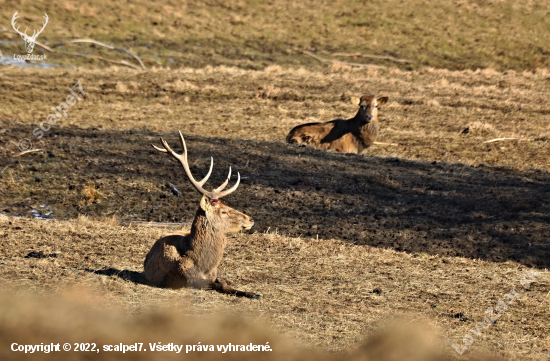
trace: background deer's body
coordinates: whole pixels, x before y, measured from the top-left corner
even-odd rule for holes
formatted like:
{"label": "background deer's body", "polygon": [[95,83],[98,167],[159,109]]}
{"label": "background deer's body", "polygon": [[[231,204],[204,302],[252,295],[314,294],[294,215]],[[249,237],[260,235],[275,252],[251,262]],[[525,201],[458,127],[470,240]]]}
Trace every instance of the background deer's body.
{"label": "background deer's body", "polygon": [[319,149],[328,150],[328,149],[343,153],[360,153],[374,143],[379,133],[378,110],[378,105],[386,103],[388,98],[387,97],[377,98],[373,95],[351,99],[360,107],[355,117],[347,120],[339,119],[334,120],[324,123],[311,123],[299,125],[291,130],[286,138],[287,142],[303,145],[309,145]]}
{"label": "background deer's body", "polygon": [[220,187],[210,192],[206,192],[202,187],[212,172],[212,163],[208,174],[202,181],[198,182],[193,179],[187,163],[187,152],[184,140],[180,133],[181,140],[184,150],[183,158],[171,150],[163,139],[164,149],[155,147],[158,151],[170,152],[176,159],[180,160],[191,182],[203,195],[198,208],[189,235],[170,235],[157,240],[145,258],[144,265],[145,276],[150,283],[159,287],[169,287],[173,288],[188,287],[217,290],[218,292],[253,298],[260,298],[258,294],[235,290],[218,277],[218,267],[222,259],[224,250],[227,244],[226,233],[231,232],[237,232],[242,229],[250,229],[254,223],[252,218],[221,203],[220,198],[236,190],[240,180],[240,174],[236,184],[231,189],[223,191],[228,182],[231,175],[231,169],[227,179]]}

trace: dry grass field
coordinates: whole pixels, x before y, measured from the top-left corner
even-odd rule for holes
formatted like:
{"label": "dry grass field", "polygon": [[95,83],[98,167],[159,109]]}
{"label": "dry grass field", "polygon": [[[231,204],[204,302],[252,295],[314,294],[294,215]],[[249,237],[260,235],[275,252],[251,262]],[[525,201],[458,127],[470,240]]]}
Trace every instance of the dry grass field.
{"label": "dry grass field", "polygon": [[[45,11],[52,21],[38,40],[50,45],[70,38],[92,38],[129,49],[143,57],[147,71],[114,66],[95,60],[48,54],[48,61],[64,65],[47,70],[0,66],[0,335],[0,359],[91,359],[91,354],[73,352],[25,355],[10,351],[10,343],[95,342],[99,345],[141,342],[189,344],[271,343],[273,353],[192,353],[185,356],[167,353],[99,353],[100,359],[167,359],[171,358],[234,359],[464,360],[468,359],[547,360],[550,353],[550,125],[549,7],[543,1],[442,1],[428,7],[424,1],[350,2],[232,2],[137,2],[127,3],[25,2],[3,1],[0,11],[6,30],[15,9],[25,13],[21,24],[35,23]],[[239,289],[261,293],[261,300],[242,299],[194,289],[170,290],[149,286],[142,276],[143,261],[153,242],[165,233],[187,231],[200,199],[177,162],[151,148],[162,137],[179,152],[177,129],[186,136],[192,173],[203,177],[212,155],[215,165],[210,184],[220,184],[230,166],[241,173],[241,186],[223,202],[255,218],[253,230],[231,236],[220,270]],[[301,123],[353,117],[357,110],[349,98],[366,93],[390,98],[380,110],[381,133],[376,144],[359,155],[339,154],[285,144],[288,130]],[[67,96],[78,80],[86,95],[67,110],[67,115],[49,129],[48,116]],[[24,51],[18,37],[0,31],[0,50],[5,55]],[[333,56],[335,52],[358,52],[410,59],[415,63],[397,63],[389,60]],[[65,49],[132,61],[118,54],[81,44]],[[299,52],[303,48],[322,58],[377,64],[359,67],[340,62],[323,63]],[[517,292],[517,299],[502,308],[510,292]],[[472,341],[461,357],[450,345],[461,348]],[[489,309],[500,318],[488,326]],[[173,183],[182,194],[176,197],[166,184]],[[18,154],[31,144],[39,152]]]}
{"label": "dry grass field", "polygon": [[[45,12],[51,20],[38,40],[52,46],[71,39],[88,38],[129,49],[140,55],[147,67],[158,66],[177,68],[185,66],[202,68],[207,65],[222,65],[259,70],[273,64],[297,66],[302,64],[321,70],[327,65],[300,53],[305,48],[324,58],[374,64],[399,66],[405,69],[417,69],[427,66],[457,70],[483,68],[524,70],[550,67],[550,9],[546,0],[440,0],[434,3],[426,0],[326,1],[309,0],[297,2],[288,0],[258,1],[232,0],[185,1],[177,0],[153,1],[119,1],[97,0],[92,3],[67,0],[44,1],[16,0],[2,0],[0,10],[0,25],[11,31],[11,18],[17,9],[21,15],[18,25],[32,29],[40,25]],[[114,51],[98,49],[87,44],[63,46],[60,50],[123,59],[136,64],[132,57]],[[46,52],[36,48],[35,53],[48,55],[49,62],[103,67],[106,63],[101,61]],[[18,35],[5,33],[1,48],[7,56],[22,51]],[[410,60],[406,63],[385,59],[332,55],[336,53],[357,53]]]}
{"label": "dry grass field", "polygon": [[[67,222],[30,220],[22,218],[1,217],[2,265],[0,271],[5,287],[47,294],[77,290],[89,304],[118,307],[128,314],[142,315],[167,306],[178,317],[224,315],[266,325],[310,350],[348,351],[357,348],[367,335],[377,334],[391,319],[406,317],[407,342],[414,330],[429,328],[438,331],[438,342],[433,341],[428,349],[438,355],[434,360],[454,359],[453,343],[463,348],[462,338],[484,318],[487,307],[494,306],[514,287],[518,293],[523,287],[519,282],[527,268],[510,261],[500,263],[454,257],[431,256],[423,253],[411,254],[368,246],[360,247],[334,239],[290,238],[278,235],[261,233],[245,234],[230,238],[222,268],[223,275],[244,290],[263,293],[261,300],[240,299],[200,290],[165,290],[146,285],[141,274],[141,263],[153,241],[168,231],[149,227],[121,226],[109,220],[95,221],[84,218]],[[537,270],[538,276],[495,324],[482,330],[465,357],[486,350],[512,359],[539,360],[548,354],[548,272]],[[47,258],[23,258],[33,250],[58,256]],[[91,342],[84,336],[99,337],[94,332],[82,330],[80,339],[70,336],[76,342]],[[65,324],[53,322],[60,335],[69,333]],[[260,339],[263,344],[274,336],[272,330]],[[113,332],[113,344],[125,338]],[[186,336],[198,342],[201,338],[186,331]],[[217,339],[210,336],[210,342],[222,343],[227,338]],[[146,333],[144,338],[154,343],[157,339]],[[102,341],[108,345],[109,337],[101,337]]]}

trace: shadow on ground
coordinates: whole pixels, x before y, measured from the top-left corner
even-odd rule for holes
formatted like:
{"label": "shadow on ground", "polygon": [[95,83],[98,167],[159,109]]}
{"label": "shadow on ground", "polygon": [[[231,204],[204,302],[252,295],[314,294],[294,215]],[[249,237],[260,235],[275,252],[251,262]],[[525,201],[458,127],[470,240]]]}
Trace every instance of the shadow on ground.
{"label": "shadow on ground", "polygon": [[98,270],[91,269],[85,268],[81,270],[83,270],[92,273],[105,276],[115,276],[125,281],[128,281],[137,284],[141,284],[151,286],[148,282],[143,272],[139,272],[127,270],[120,270],[113,268],[109,268]]}
{"label": "shadow on ground", "polygon": [[[276,231],[280,234],[344,240],[351,243],[440,256],[457,256],[500,262],[511,260],[533,267],[548,268],[550,264],[550,179],[548,172],[537,170],[521,173],[507,168],[473,167],[461,164],[430,163],[362,155],[344,155],[291,146],[281,142],[261,142],[189,136],[187,140],[191,170],[198,177],[203,177],[208,169],[210,156],[214,156],[214,172],[207,186],[219,186],[226,176],[229,165],[240,172],[242,179],[240,189],[225,199],[225,203],[254,217],[257,232]],[[5,121],[3,127],[11,130],[0,136],[6,146],[0,153],[2,198],[0,202],[0,212],[16,215],[31,215],[31,210],[46,203],[56,218],[71,218],[81,214],[96,216],[115,216],[120,219],[168,222],[186,222],[192,220],[200,197],[186,179],[181,165],[167,155],[155,151],[149,143],[160,144],[158,134],[136,131],[107,131],[90,129],[60,128],[44,137],[37,146],[46,152],[11,159],[18,140],[28,135],[30,127]],[[104,195],[100,201],[88,204],[83,197],[83,189],[90,181]],[[181,151],[176,132],[162,135],[175,150]],[[166,185],[167,181],[173,183],[183,194],[177,198]],[[18,180],[20,185],[13,187],[10,183]],[[377,149],[373,148],[367,154],[375,154]]]}

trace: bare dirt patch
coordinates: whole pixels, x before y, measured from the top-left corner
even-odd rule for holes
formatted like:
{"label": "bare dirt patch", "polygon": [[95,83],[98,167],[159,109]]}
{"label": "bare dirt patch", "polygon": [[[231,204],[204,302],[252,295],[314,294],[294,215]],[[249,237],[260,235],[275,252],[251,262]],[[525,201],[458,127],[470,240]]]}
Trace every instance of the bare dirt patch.
{"label": "bare dirt patch", "polygon": [[[457,256],[500,262],[511,260],[533,267],[548,268],[550,260],[550,215],[548,173],[544,171],[520,172],[505,168],[427,162],[359,155],[344,155],[291,146],[281,142],[264,142],[187,136],[191,170],[200,177],[207,171],[211,155],[216,163],[211,185],[221,183],[230,165],[241,173],[242,181],[239,191],[226,200],[228,204],[254,217],[258,232],[274,232],[293,237],[301,236],[343,240],[355,244],[443,256]],[[52,211],[55,218],[73,218],[81,214],[93,216],[112,216],[127,220],[166,222],[189,222],[193,218],[198,197],[186,178],[180,164],[151,148],[150,143],[160,144],[158,134],[131,131],[125,132],[59,128],[48,138],[49,153],[17,158],[5,157],[0,166],[8,167],[2,176],[4,187],[0,210],[8,214],[32,216],[33,210],[45,213]],[[23,137],[27,128],[10,124],[11,136]],[[177,135],[161,134],[171,145],[181,151]],[[175,184],[183,196],[174,196],[167,182]]]}

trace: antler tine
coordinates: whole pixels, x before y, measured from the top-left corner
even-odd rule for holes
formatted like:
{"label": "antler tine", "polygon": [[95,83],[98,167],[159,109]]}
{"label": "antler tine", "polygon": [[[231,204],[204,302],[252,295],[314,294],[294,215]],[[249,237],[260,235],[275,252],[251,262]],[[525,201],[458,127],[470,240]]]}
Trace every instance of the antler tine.
{"label": "antler tine", "polygon": [[211,168],[209,172],[206,177],[201,180],[201,182],[197,182],[194,178],[189,168],[187,157],[187,151],[186,144],[181,131],[179,131],[180,139],[182,146],[184,150],[183,156],[176,154],[168,148],[167,144],[164,145],[171,152],[174,157],[179,160],[183,167],[189,179],[198,192],[211,198],[212,198],[212,192],[207,192],[202,186],[206,181],[210,175],[213,164],[213,158],[211,164]]}
{"label": "antler tine", "polygon": [[[197,182],[195,181],[198,185],[202,187],[206,182],[209,178],[212,172],[213,168],[213,157],[211,157],[211,163],[210,168],[207,174],[201,181]],[[187,165],[187,150],[185,141],[181,132],[182,131],[179,131],[180,139],[184,152],[183,157],[184,155],[185,162]],[[187,168],[188,170],[188,165]]]}
{"label": "antler tine", "polygon": [[16,15],[18,15],[18,11],[16,11],[12,18],[12,24],[14,27],[16,19],[17,19],[20,17]]}
{"label": "antler tine", "polygon": [[209,178],[212,172],[213,168],[213,157],[211,157],[211,163],[210,168],[207,174],[202,180],[198,182],[202,187],[204,184]]}
{"label": "antler tine", "polygon": [[231,177],[231,167],[229,167],[229,173],[224,183],[217,188],[213,190],[213,194],[216,194],[222,191],[227,185]]}
{"label": "antler tine", "polygon": [[165,140],[161,138],[161,141],[165,148],[164,149],[177,159],[180,160],[180,156],[174,151],[172,150]]}
{"label": "antler tine", "polygon": [[168,145],[166,141],[161,137],[160,139],[162,144],[166,147],[165,148],[161,148],[156,146],[153,144],[150,145],[158,151],[165,153],[170,153],[179,160],[179,159],[175,153]]}
{"label": "antler tine", "polygon": [[213,160],[212,160],[210,172],[208,174],[201,182],[197,182],[192,175],[190,170],[188,166],[187,157],[187,151],[184,139],[180,132],[181,139],[184,150],[184,154],[182,155],[178,154],[174,152],[163,138],[160,138],[164,148],[161,148],[151,144],[156,150],[165,153],[169,153],[181,163],[190,181],[197,190],[200,193],[211,197],[211,192],[208,192],[202,188],[202,184],[206,181],[211,172],[213,164]]}
{"label": "antler tine", "polygon": [[[158,151],[163,152],[165,153],[168,152],[166,149],[158,147],[153,144],[150,145]],[[162,141],[162,138],[161,139]]]}
{"label": "antler tine", "polygon": [[160,138],[164,148],[158,147],[152,144],[151,145],[158,151],[165,153],[169,153],[181,163],[190,181],[200,194],[205,195],[211,199],[219,199],[235,191],[240,183],[240,175],[238,172],[238,178],[236,184],[230,189],[223,191],[223,190],[227,185],[231,176],[231,168],[230,166],[228,176],[225,182],[219,187],[210,192],[207,191],[202,187],[209,178],[213,169],[213,157],[211,157],[211,163],[210,168],[206,176],[200,181],[196,181],[190,171],[187,158],[187,149],[185,141],[181,131],[179,131],[180,139],[184,153],[180,155],[173,151],[169,146],[165,140]]}
{"label": "antler tine", "polygon": [[229,189],[219,193],[220,194],[215,194],[216,198],[219,199],[230,194],[236,190],[239,185],[240,181],[240,174],[238,171],[238,177],[237,181],[235,185]]}
{"label": "antler tine", "polygon": [[[184,152],[183,156],[184,156],[185,163],[184,168],[187,164],[187,169],[189,169],[188,165],[187,156],[187,150],[185,141],[181,132],[182,131],[179,131],[180,139]],[[201,188],[204,184],[209,178],[212,172],[213,166],[213,157],[211,157],[211,163],[210,168],[207,174],[201,181],[197,182],[193,179]],[[189,173],[190,175],[190,170]]]}

